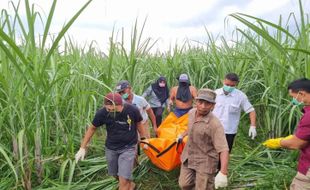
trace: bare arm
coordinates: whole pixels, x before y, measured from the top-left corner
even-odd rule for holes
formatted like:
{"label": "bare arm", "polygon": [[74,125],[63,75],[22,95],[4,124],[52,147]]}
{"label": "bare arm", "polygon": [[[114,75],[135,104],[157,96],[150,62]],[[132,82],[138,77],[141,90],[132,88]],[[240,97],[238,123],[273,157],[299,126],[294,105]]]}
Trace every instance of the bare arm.
{"label": "bare arm", "polygon": [[170,96],[168,102],[167,110],[170,112],[171,110],[171,106],[173,106],[173,103],[175,99],[176,95],[176,87],[173,87],[170,91]]}
{"label": "bare arm", "polygon": [[289,139],[285,139],[280,141],[280,143],[281,147],[289,149],[300,149],[307,145],[308,143],[308,141],[303,140],[299,138],[294,135],[293,136],[293,137]]}
{"label": "bare arm", "polygon": [[85,149],[88,143],[92,137],[96,130],[96,127],[92,125],[90,125],[87,130],[84,137],[82,142],[80,148],[84,148]]}
{"label": "bare arm", "polygon": [[228,173],[228,167],[229,155],[229,151],[223,151],[221,152],[220,153],[220,160],[221,166],[220,170],[222,174],[227,175]]}
{"label": "bare arm", "polygon": [[194,86],[190,86],[192,87],[191,93],[193,98],[195,99],[197,96],[197,90]]}
{"label": "bare arm", "polygon": [[143,126],[142,122],[138,122],[137,125],[137,129],[140,135],[140,138],[145,137],[145,130]]}
{"label": "bare arm", "polygon": [[256,126],[256,113],[257,112],[253,111],[249,113],[250,120],[251,126]]}
{"label": "bare arm", "polygon": [[157,130],[156,118],[152,109],[150,108],[146,110],[147,113],[151,120],[154,131],[156,132]]}
{"label": "bare arm", "polygon": [[184,131],[181,135],[182,135],[182,139],[183,138],[188,135],[188,130]]}
{"label": "bare arm", "polygon": [[175,100],[176,96],[176,88],[178,87],[173,87],[170,92],[170,95],[169,99],[172,104],[174,100]]}

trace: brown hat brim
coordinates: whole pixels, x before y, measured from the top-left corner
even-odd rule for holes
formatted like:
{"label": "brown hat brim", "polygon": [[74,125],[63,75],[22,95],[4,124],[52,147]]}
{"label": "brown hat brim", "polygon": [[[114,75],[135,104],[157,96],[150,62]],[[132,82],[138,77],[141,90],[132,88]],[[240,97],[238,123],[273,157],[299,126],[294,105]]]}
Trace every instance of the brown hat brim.
{"label": "brown hat brim", "polygon": [[209,99],[211,98],[203,97],[199,97],[199,96],[194,99],[199,100],[203,100],[207,101],[211,103],[215,103],[214,104],[216,103],[215,100]]}

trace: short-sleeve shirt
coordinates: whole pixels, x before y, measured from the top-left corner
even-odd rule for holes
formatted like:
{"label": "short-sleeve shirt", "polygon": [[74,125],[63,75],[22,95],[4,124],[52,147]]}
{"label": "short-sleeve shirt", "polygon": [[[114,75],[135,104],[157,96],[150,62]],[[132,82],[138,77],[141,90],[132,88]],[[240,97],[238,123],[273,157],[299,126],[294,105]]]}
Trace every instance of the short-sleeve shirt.
{"label": "short-sleeve shirt", "polygon": [[146,111],[147,110],[151,108],[149,104],[146,100],[146,99],[141,96],[139,96],[135,94],[133,96],[132,105],[136,106],[140,112],[141,115],[143,119],[143,122],[146,122],[148,119],[148,115]]}
{"label": "short-sleeve shirt", "polygon": [[[296,137],[305,141],[310,141],[310,106],[306,106],[305,108],[304,106],[304,114],[301,119],[297,127],[295,135]],[[298,171],[303,174],[306,175],[307,172],[310,166],[310,144],[306,144],[308,145],[304,147],[299,151],[301,152],[300,155],[298,165]]]}
{"label": "short-sleeve shirt", "polygon": [[105,142],[106,147],[112,150],[120,150],[133,145],[137,144],[137,138],[138,140],[137,131],[137,123],[143,120],[140,114],[138,109],[132,105],[128,104],[124,104],[123,110],[120,113],[108,112],[105,107],[97,111],[97,112],[92,122],[92,126],[99,127],[105,124],[106,125],[107,135],[106,144]]}
{"label": "short-sleeve shirt", "polygon": [[202,173],[215,174],[219,160],[219,153],[223,151],[227,151],[229,150],[224,131],[223,127],[219,120],[216,118],[212,112],[198,120],[196,118],[196,114],[197,110],[198,109],[194,108],[189,111],[188,136],[188,140],[182,153],[181,158],[182,163],[188,161],[188,167]]}
{"label": "short-sleeve shirt", "polygon": [[246,95],[241,91],[237,89],[226,95],[224,93],[223,88],[222,88],[215,90],[215,91],[217,95],[216,98],[216,104],[213,111],[214,115],[219,119],[224,127],[225,134],[236,134],[237,132],[240,119],[241,112],[242,110],[247,113],[254,111],[254,107],[252,105],[249,101]]}

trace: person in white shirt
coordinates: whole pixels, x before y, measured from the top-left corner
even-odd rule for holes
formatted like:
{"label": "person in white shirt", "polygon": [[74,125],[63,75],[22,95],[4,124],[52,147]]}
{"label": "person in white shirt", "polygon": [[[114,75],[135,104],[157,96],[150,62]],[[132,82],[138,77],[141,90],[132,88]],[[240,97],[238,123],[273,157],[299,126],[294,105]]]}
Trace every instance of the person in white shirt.
{"label": "person in white shirt", "polygon": [[239,81],[238,75],[234,73],[228,73],[225,77],[223,83],[223,87],[216,90],[215,91],[217,95],[216,98],[216,103],[215,107],[213,111],[214,115],[219,119],[224,127],[224,130],[229,148],[229,152],[231,152],[235,136],[237,132],[240,119],[242,109],[244,112],[249,114],[250,120],[249,136],[253,139],[257,136],[256,127],[256,116],[255,109],[249,101],[245,93],[238,89],[236,87]]}
{"label": "person in white shirt", "polygon": [[121,80],[116,86],[116,92],[118,92],[126,102],[131,104],[137,107],[139,110],[143,118],[142,125],[144,126],[146,135],[145,136],[146,138],[150,138],[150,131],[148,122],[148,118],[150,118],[155,134],[157,134],[157,129],[156,118],[150,105],[146,100],[144,97],[137,95],[132,92],[132,89],[130,83],[126,80]]}

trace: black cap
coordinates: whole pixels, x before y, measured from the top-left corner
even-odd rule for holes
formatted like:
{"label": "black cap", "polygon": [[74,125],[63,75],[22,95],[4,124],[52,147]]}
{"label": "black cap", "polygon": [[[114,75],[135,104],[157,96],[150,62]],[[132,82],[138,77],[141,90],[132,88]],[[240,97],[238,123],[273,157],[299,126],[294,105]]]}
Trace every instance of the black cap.
{"label": "black cap", "polygon": [[128,81],[126,80],[122,80],[116,85],[116,89],[115,87],[116,92],[120,92],[124,90],[129,87],[130,87],[130,85]]}

